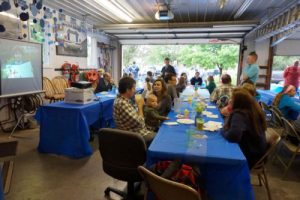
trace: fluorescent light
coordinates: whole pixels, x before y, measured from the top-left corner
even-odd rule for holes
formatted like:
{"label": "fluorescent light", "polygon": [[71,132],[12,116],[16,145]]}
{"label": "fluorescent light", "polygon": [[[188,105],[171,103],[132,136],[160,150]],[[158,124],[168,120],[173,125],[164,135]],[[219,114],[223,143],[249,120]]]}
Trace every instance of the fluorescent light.
{"label": "fluorescent light", "polygon": [[115,15],[116,16],[127,21],[127,22],[131,22],[134,20],[131,17],[115,5],[109,0],[93,0],[101,6],[105,8],[106,9],[111,12],[111,14]]}
{"label": "fluorescent light", "polygon": [[0,15],[5,16],[10,18],[19,20],[20,19],[16,16],[10,13],[4,12],[0,12]]}
{"label": "fluorescent light", "polygon": [[254,0],[245,0],[234,16],[234,19],[236,19],[240,17],[247,9],[251,4],[253,1]]}

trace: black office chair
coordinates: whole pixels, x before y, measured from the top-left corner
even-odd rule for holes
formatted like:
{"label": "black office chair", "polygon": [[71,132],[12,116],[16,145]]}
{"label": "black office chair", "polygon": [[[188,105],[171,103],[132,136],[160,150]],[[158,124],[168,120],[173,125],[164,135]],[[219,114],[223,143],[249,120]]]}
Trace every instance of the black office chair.
{"label": "black office chair", "polygon": [[138,166],[143,165],[146,160],[146,145],[143,138],[139,135],[135,133],[116,129],[104,128],[99,131],[99,147],[100,153],[102,157],[103,163],[103,168],[104,172],[116,179],[128,182],[127,183],[127,193],[114,188],[107,187],[104,194],[108,196],[111,191],[127,199],[133,199],[135,193],[134,188],[134,182],[140,182],[143,180],[138,171]]}

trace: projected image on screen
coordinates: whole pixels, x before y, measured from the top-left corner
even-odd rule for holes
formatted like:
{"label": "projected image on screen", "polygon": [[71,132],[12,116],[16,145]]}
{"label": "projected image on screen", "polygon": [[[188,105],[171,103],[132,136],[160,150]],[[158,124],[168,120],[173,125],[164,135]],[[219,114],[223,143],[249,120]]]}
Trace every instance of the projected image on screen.
{"label": "projected image on screen", "polygon": [[5,66],[2,72],[2,77],[3,79],[12,78],[32,78],[33,76],[32,66],[31,62],[24,62],[26,63],[17,64],[19,63],[3,65]]}
{"label": "projected image on screen", "polygon": [[4,39],[0,39],[0,48],[1,80],[1,96],[6,95],[22,93],[34,92],[42,90],[42,49],[40,44],[18,41]]}

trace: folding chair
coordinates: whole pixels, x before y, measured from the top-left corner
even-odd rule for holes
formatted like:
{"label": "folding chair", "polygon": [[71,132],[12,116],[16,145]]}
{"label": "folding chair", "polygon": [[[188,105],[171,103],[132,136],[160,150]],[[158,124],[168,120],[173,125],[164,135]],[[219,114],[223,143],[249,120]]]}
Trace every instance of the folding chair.
{"label": "folding chair", "polygon": [[268,199],[270,200],[272,199],[268,181],[266,173],[265,166],[267,164],[268,158],[271,154],[275,151],[276,147],[280,141],[281,138],[279,134],[273,131],[267,131],[266,134],[267,141],[269,146],[267,151],[259,161],[253,166],[250,173],[258,176],[259,184],[261,186],[263,181],[263,183],[267,191]]}
{"label": "folding chair", "polygon": [[[280,149],[278,149],[276,156],[276,157],[284,167],[285,169],[284,173],[283,174],[283,178],[285,177],[287,173],[290,168],[296,157],[296,156],[300,155],[300,137],[299,135],[291,123],[286,119],[282,117],[283,118],[281,118],[284,124],[284,136],[283,141]],[[279,156],[280,151],[284,146],[291,154],[292,152],[292,157],[290,158],[288,162],[286,162]],[[292,141],[288,138],[293,138],[294,140],[294,142],[290,142]]]}

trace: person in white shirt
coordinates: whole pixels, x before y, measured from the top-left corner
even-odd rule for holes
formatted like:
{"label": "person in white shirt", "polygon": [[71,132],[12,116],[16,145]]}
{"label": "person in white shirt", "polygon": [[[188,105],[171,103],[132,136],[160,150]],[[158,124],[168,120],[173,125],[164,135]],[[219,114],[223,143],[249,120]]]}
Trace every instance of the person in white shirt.
{"label": "person in white shirt", "polygon": [[151,81],[149,77],[148,76],[145,80],[144,86],[143,88],[144,90],[142,96],[145,98],[143,99],[147,99],[150,93],[151,95],[152,91],[152,85]]}

